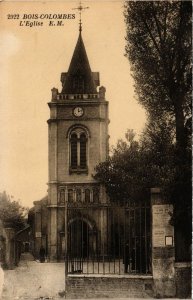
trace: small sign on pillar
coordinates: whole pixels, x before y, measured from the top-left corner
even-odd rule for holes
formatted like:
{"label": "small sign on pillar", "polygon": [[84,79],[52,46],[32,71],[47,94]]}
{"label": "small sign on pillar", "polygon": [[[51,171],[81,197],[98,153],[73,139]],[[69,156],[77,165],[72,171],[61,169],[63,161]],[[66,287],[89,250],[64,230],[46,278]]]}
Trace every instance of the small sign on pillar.
{"label": "small sign on pillar", "polygon": [[36,238],[41,238],[42,236],[41,232],[36,232],[35,235]]}
{"label": "small sign on pillar", "polygon": [[153,230],[153,247],[158,247],[173,246],[173,242],[174,230],[173,226],[170,223],[171,216],[173,213],[173,205],[169,204],[160,204],[158,205],[154,205],[152,206],[153,224],[152,228]]}

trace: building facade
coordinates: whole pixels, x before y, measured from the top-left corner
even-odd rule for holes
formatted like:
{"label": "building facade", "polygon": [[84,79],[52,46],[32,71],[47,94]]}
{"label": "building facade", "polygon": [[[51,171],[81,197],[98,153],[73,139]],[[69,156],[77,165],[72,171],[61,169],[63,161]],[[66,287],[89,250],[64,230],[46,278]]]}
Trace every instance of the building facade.
{"label": "building facade", "polygon": [[92,268],[95,272],[101,272],[99,265],[94,266],[95,262],[110,261],[109,273],[123,273],[128,271],[140,273],[149,273],[151,269],[150,262],[150,206],[148,201],[141,201],[140,205],[128,202],[125,207],[121,199],[117,199],[117,204],[110,201],[103,186],[94,179],[95,167],[107,159],[109,150],[109,143],[108,126],[109,122],[108,109],[108,102],[105,98],[106,89],[100,85],[99,73],[91,70],[82,37],[81,27],[78,38],[68,71],[61,74],[62,89],[60,93],[56,88],[52,88],[52,100],[48,103],[50,110],[50,117],[48,121],[49,145],[49,168],[48,197],[35,202],[30,214],[32,233],[31,249],[35,257],[38,258],[40,247],[43,246],[49,261],[60,261],[65,259],[65,254],[68,252],[69,272],[80,271],[85,272],[85,265],[74,265],[78,261],[87,259],[93,261]]}
{"label": "building facade", "polygon": [[[48,194],[48,208],[49,212],[48,220],[49,224],[48,229],[48,253],[51,260],[61,259],[64,255],[65,245],[65,203],[82,206],[86,203],[95,206],[100,211],[100,203],[106,203],[107,199],[106,194],[103,187],[96,182],[93,177],[95,170],[95,166],[106,159],[108,155],[108,126],[109,122],[108,111],[108,103],[105,98],[105,88],[100,86],[99,72],[92,72],[89,63],[82,37],[81,28],[77,42],[70,64],[68,72],[61,74],[62,91],[52,88],[52,100],[48,103],[50,110],[50,119],[48,120],[49,142],[49,171]],[[102,215],[103,221],[97,217],[99,213],[92,214],[87,213],[86,215],[73,213],[68,219],[68,225],[74,234],[70,239],[78,242],[76,245],[77,251],[84,243],[84,249],[89,248],[89,238],[93,237],[93,231],[97,236],[97,241],[105,239],[104,226],[104,212]],[[83,228],[81,230],[78,222],[81,222]],[[95,233],[100,231],[100,237]],[[71,245],[68,246],[74,249],[75,247]]]}

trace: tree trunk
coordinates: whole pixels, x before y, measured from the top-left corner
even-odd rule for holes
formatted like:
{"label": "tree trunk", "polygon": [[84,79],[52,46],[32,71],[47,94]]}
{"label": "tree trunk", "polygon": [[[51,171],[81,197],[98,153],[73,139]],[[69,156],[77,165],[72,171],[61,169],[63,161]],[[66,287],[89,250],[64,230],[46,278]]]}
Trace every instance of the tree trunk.
{"label": "tree trunk", "polygon": [[177,98],[179,99],[175,99],[175,108],[174,106],[176,125],[176,142],[178,159],[183,162],[186,156],[186,152],[187,140],[185,132],[185,119],[183,110],[182,103],[181,99]]}

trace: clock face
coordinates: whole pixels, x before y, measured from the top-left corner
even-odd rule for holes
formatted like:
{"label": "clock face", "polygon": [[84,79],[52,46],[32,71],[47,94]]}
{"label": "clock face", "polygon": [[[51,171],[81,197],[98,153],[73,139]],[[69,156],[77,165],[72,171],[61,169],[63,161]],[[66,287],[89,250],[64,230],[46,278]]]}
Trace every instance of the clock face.
{"label": "clock face", "polygon": [[74,116],[78,117],[82,116],[84,112],[83,109],[84,108],[79,107],[75,107],[77,108],[74,108],[73,112]]}

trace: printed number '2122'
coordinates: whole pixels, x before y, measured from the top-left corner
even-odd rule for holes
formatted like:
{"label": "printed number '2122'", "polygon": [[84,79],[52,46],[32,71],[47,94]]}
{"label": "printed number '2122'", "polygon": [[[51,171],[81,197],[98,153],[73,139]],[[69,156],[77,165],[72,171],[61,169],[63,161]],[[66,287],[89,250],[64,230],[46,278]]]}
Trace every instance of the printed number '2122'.
{"label": "printed number '2122'", "polygon": [[19,19],[19,14],[8,14],[7,17],[9,19]]}

